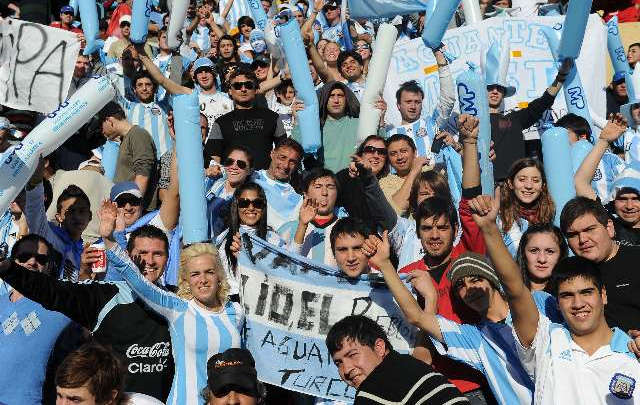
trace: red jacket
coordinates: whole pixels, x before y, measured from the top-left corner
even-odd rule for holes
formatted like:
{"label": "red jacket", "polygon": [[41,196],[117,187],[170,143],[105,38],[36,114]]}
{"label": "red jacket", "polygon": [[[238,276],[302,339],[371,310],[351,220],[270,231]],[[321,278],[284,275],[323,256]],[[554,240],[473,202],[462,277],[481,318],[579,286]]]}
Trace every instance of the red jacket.
{"label": "red jacket", "polygon": [[[446,318],[459,323],[477,321],[477,316],[458,300],[453,297],[451,291],[451,285],[448,276],[453,260],[466,251],[471,251],[482,254],[486,254],[486,246],[481,232],[473,220],[469,206],[468,199],[464,198],[460,201],[459,214],[462,227],[462,235],[459,243],[452,249],[450,261],[439,282],[433,281],[438,293],[438,314]],[[482,385],[486,385],[486,381],[482,373],[464,364],[439,355],[432,352],[434,368],[446,376],[463,393],[478,389]],[[423,258],[400,269],[399,273],[406,273],[416,270],[430,271]]]}
{"label": "red jacket", "polygon": [[66,30],[75,33],[82,33],[84,32],[80,29],[76,27],[70,26],[70,28],[65,28],[60,21],[55,21],[50,24],[50,26],[56,28]]}

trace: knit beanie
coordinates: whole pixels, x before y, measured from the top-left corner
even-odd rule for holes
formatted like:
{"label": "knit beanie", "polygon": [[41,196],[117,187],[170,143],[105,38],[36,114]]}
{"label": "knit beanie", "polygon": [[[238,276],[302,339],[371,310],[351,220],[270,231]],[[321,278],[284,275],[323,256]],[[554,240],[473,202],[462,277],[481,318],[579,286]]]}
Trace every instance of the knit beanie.
{"label": "knit beanie", "polygon": [[478,276],[488,280],[496,290],[502,291],[501,284],[490,261],[485,256],[472,252],[465,252],[455,259],[448,274],[448,276],[452,286],[455,286],[458,280],[466,276]]}

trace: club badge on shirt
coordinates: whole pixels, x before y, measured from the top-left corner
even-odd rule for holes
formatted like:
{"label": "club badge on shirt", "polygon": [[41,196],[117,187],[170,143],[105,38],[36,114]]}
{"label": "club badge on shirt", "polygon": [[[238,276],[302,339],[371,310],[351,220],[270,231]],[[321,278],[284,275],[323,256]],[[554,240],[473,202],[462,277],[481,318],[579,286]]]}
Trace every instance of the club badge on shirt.
{"label": "club badge on shirt", "polygon": [[635,379],[629,376],[625,375],[621,373],[616,373],[611,380],[609,385],[609,389],[612,394],[621,399],[628,399],[632,398],[633,392],[635,388]]}
{"label": "club badge on shirt", "polygon": [[427,135],[427,132],[425,128],[421,127],[418,130],[416,135],[419,137],[423,137]]}

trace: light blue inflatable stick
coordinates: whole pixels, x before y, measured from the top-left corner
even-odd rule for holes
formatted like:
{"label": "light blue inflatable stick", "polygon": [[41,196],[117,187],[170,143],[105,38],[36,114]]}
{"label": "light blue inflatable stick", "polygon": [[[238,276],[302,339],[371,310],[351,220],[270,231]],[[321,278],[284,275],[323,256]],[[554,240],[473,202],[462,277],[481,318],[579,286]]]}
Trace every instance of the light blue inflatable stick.
{"label": "light blue inflatable stick", "polygon": [[570,0],[564,23],[564,27],[558,51],[559,57],[558,61],[563,61],[568,58],[576,60],[579,56],[585,33],[588,20],[592,5],[592,0]]}
{"label": "light blue inflatable stick", "polygon": [[[439,0],[429,19],[425,19],[425,26],[429,29],[424,29],[422,37],[424,44],[431,49],[435,49],[440,46],[445,32],[453,16],[461,1],[462,0]],[[428,11],[432,8],[430,7]]]}
{"label": "light blue inflatable stick", "polygon": [[461,74],[456,79],[460,109],[460,114],[468,114],[477,117],[480,121],[479,125],[478,148],[480,156],[479,164],[481,171],[481,184],[483,194],[489,195],[493,195],[494,189],[493,165],[489,157],[491,137],[491,127],[487,91],[485,82],[474,65],[469,64],[469,69]]}
{"label": "light blue inflatable stick", "polygon": [[[68,5],[74,9],[74,15],[77,16],[79,12],[78,5],[78,0],[70,0]],[[95,2],[94,3],[95,5]]]}
{"label": "light blue inflatable stick", "polygon": [[552,198],[555,204],[555,215],[554,224],[559,227],[560,214],[565,204],[576,195],[574,181],[570,173],[573,173],[571,154],[571,147],[568,136],[568,132],[565,128],[554,127],[544,132],[541,137],[544,160],[544,168],[547,180],[547,185]]}
{"label": "light blue inflatable stick", "polygon": [[616,15],[607,22],[607,42],[608,50],[613,67],[614,73],[622,72],[627,74],[630,70],[624,47],[621,41],[620,33],[618,25],[618,19]]}
{"label": "light blue inflatable stick", "polygon": [[[582,85],[579,73],[575,63],[565,80],[562,88],[564,93],[566,105],[569,113],[573,113],[582,117],[588,121],[593,134],[595,129],[590,112],[585,90]],[[546,38],[553,57],[556,62],[560,62],[560,55],[558,50],[559,42],[559,35],[558,31],[548,26],[542,26],[541,29]]]}
{"label": "light blue inflatable stick", "polygon": [[77,6],[76,11],[79,11],[80,16],[82,23],[82,28],[86,41],[86,46],[84,50],[84,55],[89,55],[101,49],[105,42],[99,38],[99,32],[98,15],[96,3],[94,0],[77,0]]}
{"label": "light blue inflatable stick", "polygon": [[302,136],[302,145],[305,153],[315,154],[321,146],[321,137],[319,115],[319,104],[309,69],[305,50],[299,27],[295,19],[291,19],[286,23],[279,26],[279,34],[293,83],[297,93],[296,97],[302,100],[304,104],[304,109],[298,112],[297,115]]}
{"label": "light blue inflatable stick", "polygon": [[140,44],[146,42],[148,31],[148,26],[151,14],[152,0],[133,0],[130,39],[131,42]]}
{"label": "light blue inflatable stick", "polygon": [[116,141],[107,140],[104,145],[102,149],[102,157],[101,162],[104,169],[105,175],[109,180],[113,180],[116,172],[119,153],[119,143],[115,142]]}
{"label": "light blue inflatable stick", "polygon": [[200,125],[200,108],[197,94],[194,92],[186,95],[178,95],[173,98],[174,115],[176,134],[176,150],[177,156],[181,213],[180,222],[183,228],[183,244],[189,244],[208,240],[208,223],[206,213],[205,182],[203,152]]}
{"label": "light blue inflatable stick", "polygon": [[586,157],[592,149],[593,145],[585,139],[581,139],[573,144],[571,147],[571,155],[572,159],[573,173],[575,174]]}
{"label": "light blue inflatable stick", "polygon": [[256,27],[262,30],[265,32],[268,21],[268,17],[263,8],[260,0],[247,0],[247,3],[251,11],[253,20],[254,20]]}

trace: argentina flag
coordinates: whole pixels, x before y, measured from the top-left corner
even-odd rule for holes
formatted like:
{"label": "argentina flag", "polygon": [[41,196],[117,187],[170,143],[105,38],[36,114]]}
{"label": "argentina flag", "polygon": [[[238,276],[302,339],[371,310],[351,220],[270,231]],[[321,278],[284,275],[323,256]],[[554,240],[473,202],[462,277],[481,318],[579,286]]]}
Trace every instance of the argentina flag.
{"label": "argentina flag", "polygon": [[238,270],[241,276],[241,294],[246,316],[245,346],[254,354],[259,379],[264,382],[317,397],[343,401],[351,403],[355,396],[355,390],[342,381],[325,345],[325,338],[332,325],[344,317],[354,314],[368,316],[382,326],[395,350],[404,353],[411,352],[417,329],[406,322],[391,293],[387,288],[381,275],[365,275],[358,279],[347,279],[337,269],[315,263],[310,260],[269,244],[256,236],[245,234],[243,238],[244,247],[238,258]]}
{"label": "argentina flag", "polygon": [[[236,27],[239,18],[243,16],[248,16],[253,17],[250,9],[247,3],[247,0],[235,0],[232,5],[229,13],[226,18],[232,28]],[[220,0],[219,5],[219,9],[221,13],[224,10],[227,4],[231,0]]]}

